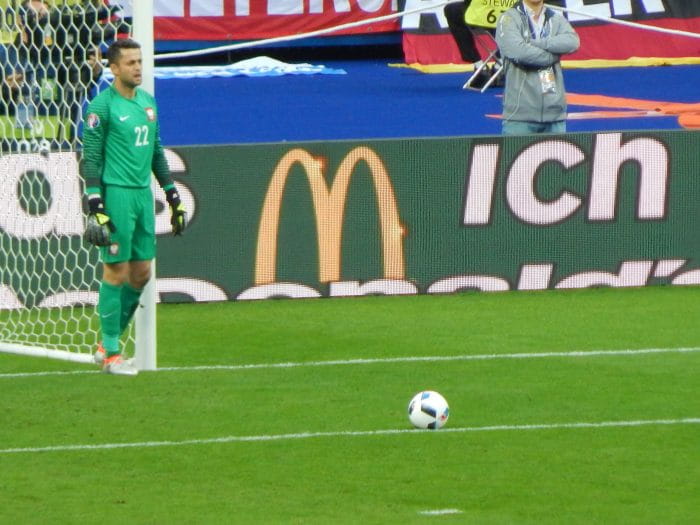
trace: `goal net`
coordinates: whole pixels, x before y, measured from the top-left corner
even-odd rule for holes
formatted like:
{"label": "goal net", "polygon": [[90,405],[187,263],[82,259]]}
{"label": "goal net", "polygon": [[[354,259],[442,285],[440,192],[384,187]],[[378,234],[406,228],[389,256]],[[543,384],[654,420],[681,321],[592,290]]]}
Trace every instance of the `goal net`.
{"label": "goal net", "polygon": [[[98,249],[81,240],[84,231],[83,186],[78,169],[81,146],[81,121],[88,102],[107,84],[100,55],[120,33],[129,33],[130,20],[122,18],[116,7],[103,0],[0,0],[0,82],[2,89],[0,104],[0,345],[0,351],[90,363],[99,338],[99,323],[96,308],[101,270]],[[123,351],[132,356],[135,349],[135,335],[132,329],[122,340]]]}

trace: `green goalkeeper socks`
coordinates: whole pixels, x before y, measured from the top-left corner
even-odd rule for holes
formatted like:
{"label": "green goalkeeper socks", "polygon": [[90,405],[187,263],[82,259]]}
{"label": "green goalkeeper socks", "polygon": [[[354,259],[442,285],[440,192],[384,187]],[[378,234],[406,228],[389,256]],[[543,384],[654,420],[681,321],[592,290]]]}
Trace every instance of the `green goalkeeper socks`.
{"label": "green goalkeeper socks", "polygon": [[102,334],[102,344],[108,356],[114,355],[120,353],[119,345],[120,327],[120,322],[122,307],[122,286],[116,286],[103,281],[100,286],[98,308]]}
{"label": "green goalkeeper socks", "polygon": [[139,304],[139,300],[143,290],[134,288],[127,283],[123,285],[121,292],[121,307],[120,330],[120,335],[125,331]]}
{"label": "green goalkeeper socks", "polygon": [[119,338],[126,329],[138,306],[142,289],[136,289],[128,284],[117,286],[103,281],[100,286],[99,297],[99,312],[102,335],[102,344],[109,356],[120,353]]}

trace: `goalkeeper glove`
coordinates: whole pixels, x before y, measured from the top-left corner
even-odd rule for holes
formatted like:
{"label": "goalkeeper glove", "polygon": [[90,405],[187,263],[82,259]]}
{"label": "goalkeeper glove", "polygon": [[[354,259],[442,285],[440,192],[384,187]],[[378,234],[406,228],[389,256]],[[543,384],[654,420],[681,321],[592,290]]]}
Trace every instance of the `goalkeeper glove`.
{"label": "goalkeeper glove", "polygon": [[178,193],[175,188],[166,189],[166,199],[169,205],[171,213],[171,224],[173,233],[177,236],[182,234],[187,225],[187,213],[181,201]]}
{"label": "goalkeeper glove", "polygon": [[89,213],[87,219],[87,223],[84,235],[86,241],[97,246],[106,246],[110,244],[110,234],[115,231],[114,225],[109,216],[106,212],[101,197],[93,197],[88,199],[89,209]]}

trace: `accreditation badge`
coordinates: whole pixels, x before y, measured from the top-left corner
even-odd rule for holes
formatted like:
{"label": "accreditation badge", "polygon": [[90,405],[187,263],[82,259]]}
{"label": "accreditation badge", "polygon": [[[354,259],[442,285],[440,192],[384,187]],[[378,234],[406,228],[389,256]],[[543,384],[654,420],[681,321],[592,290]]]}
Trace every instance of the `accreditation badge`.
{"label": "accreditation badge", "polygon": [[541,84],[541,89],[543,94],[553,94],[557,92],[557,87],[556,78],[553,67],[547,67],[549,68],[542,69],[538,71],[539,77]]}

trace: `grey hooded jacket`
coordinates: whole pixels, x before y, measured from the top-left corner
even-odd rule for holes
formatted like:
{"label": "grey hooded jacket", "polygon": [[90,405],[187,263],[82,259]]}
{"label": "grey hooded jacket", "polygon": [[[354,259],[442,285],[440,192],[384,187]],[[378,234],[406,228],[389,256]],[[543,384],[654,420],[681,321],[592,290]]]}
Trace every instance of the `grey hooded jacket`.
{"label": "grey hooded jacket", "polygon": [[[554,122],[566,119],[566,98],[560,60],[561,55],[576,51],[579,46],[579,37],[564,16],[550,8],[545,7],[542,16],[546,17],[540,39],[534,38],[534,31],[524,7],[522,1],[501,15],[497,25],[496,38],[504,63],[506,77],[503,107],[503,120],[538,122]],[[554,92],[543,93],[539,71],[552,66],[556,80],[556,88]]]}

